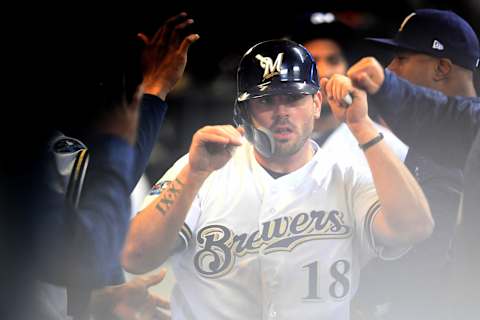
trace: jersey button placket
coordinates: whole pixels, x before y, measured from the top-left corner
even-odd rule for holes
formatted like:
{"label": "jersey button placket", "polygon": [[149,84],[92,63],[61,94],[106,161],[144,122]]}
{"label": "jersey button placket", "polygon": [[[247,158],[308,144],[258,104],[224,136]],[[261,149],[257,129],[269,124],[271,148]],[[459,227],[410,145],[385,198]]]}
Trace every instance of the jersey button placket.
{"label": "jersey button placket", "polygon": [[262,201],[261,217],[263,217],[262,222],[266,220],[263,219],[269,220],[273,217],[272,216],[276,214],[275,203],[275,196],[278,191],[275,187],[271,187],[264,195]]}

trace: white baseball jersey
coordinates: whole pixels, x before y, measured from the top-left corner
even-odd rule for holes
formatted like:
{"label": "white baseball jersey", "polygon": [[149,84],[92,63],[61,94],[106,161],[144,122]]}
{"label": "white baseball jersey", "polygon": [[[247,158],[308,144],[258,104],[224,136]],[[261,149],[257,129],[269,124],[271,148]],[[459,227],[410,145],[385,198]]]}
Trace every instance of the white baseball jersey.
{"label": "white baseball jersey", "polygon": [[[171,260],[177,283],[172,291],[172,319],[349,319],[349,303],[357,288],[360,267],[382,250],[375,245],[371,231],[372,221],[379,208],[379,203],[371,178],[357,174],[352,168],[343,168],[336,163],[312,141],[316,150],[314,157],[300,169],[275,179],[256,161],[251,144],[245,143],[237,149],[232,159],[222,168],[212,173],[203,184],[192,205],[181,233],[183,238],[188,238],[191,230],[193,236],[188,247],[183,251],[174,255]],[[188,161],[185,155],[160,180],[146,201],[145,206],[154,199],[165,182],[173,180]]]}
{"label": "white baseball jersey", "polygon": [[[330,153],[339,162],[346,166],[357,166],[362,169],[366,169],[369,174],[370,171],[368,163],[362,150],[358,146],[358,142],[346,124],[342,122],[327,139],[322,146],[322,149]],[[378,130],[383,133],[385,142],[399,159],[404,163],[408,150],[408,146],[406,145],[388,129],[376,123],[374,123]]]}

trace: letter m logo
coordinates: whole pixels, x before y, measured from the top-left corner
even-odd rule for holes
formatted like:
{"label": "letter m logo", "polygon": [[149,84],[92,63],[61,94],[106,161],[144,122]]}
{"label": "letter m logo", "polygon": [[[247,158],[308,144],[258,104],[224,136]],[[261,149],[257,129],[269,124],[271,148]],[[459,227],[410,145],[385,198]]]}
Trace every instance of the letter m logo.
{"label": "letter m logo", "polygon": [[282,62],[284,53],[283,52],[278,54],[275,60],[275,62],[269,57],[264,57],[259,54],[258,54],[254,57],[260,61],[260,65],[264,70],[263,78],[262,81],[270,78],[280,73],[280,69]]}

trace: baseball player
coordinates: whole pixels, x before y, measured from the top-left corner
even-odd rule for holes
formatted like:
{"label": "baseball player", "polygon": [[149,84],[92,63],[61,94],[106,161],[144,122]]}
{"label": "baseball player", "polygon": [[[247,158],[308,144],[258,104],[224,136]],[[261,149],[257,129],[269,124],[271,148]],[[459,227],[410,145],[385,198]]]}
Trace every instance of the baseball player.
{"label": "baseball player", "polygon": [[373,257],[394,258],[401,256],[412,244],[429,236],[433,223],[427,203],[421,190],[406,168],[388,148],[368,117],[365,92],[353,88],[347,77],[337,76],[321,80],[335,115],[349,126],[370,163],[374,181],[351,168],[342,167],[309,138],[316,118],[320,116],[322,98],[314,60],[304,47],[288,40],[270,40],[258,44],[248,50],[240,61],[237,76],[238,93],[234,110],[234,119],[238,126],[206,126],[194,134],[189,153],[176,162],[153,188],[144,208],[133,220],[122,259],[125,268],[130,272],[141,273],[156,268],[170,256],[177,281],[172,294],[172,317],[176,319],[349,319],[349,303],[358,285],[360,267]]}

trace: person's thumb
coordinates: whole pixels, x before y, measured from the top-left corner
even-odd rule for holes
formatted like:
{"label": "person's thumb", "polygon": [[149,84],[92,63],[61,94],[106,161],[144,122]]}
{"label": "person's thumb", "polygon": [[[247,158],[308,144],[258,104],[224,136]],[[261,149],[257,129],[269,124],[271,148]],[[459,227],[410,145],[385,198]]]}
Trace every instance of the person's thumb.
{"label": "person's thumb", "polygon": [[144,277],[145,284],[148,288],[149,287],[153,286],[161,282],[165,276],[165,275],[167,271],[166,269],[162,269],[158,272]]}
{"label": "person's thumb", "polygon": [[182,42],[180,47],[180,51],[183,52],[187,52],[187,51],[191,44],[197,41],[200,37],[198,34],[191,34],[185,38]]}

